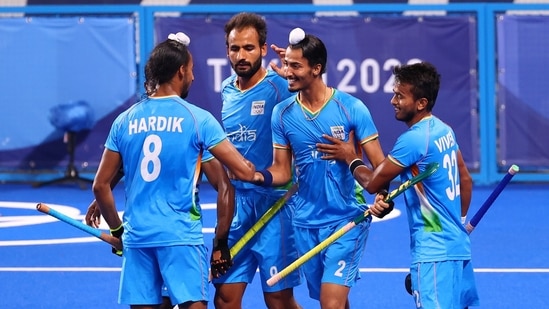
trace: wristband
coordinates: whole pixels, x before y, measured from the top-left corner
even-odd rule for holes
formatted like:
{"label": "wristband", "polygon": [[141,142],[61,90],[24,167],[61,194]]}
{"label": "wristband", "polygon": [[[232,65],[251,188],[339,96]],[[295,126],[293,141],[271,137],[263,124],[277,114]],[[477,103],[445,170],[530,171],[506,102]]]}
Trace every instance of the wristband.
{"label": "wristband", "polygon": [[116,237],[120,238],[120,237],[123,233],[124,229],[123,228],[123,224],[121,224],[121,225],[114,229],[110,229],[110,231],[111,235],[112,235]]}
{"label": "wristband", "polygon": [[262,184],[261,185],[265,187],[269,187],[272,186],[273,181],[273,177],[271,172],[269,170],[265,169],[264,170],[256,171],[259,173],[262,175],[263,175],[264,180]]}
{"label": "wristband", "polygon": [[461,220],[462,225],[466,223],[466,217],[468,216],[463,216],[462,215]]}
{"label": "wristband", "polygon": [[124,225],[125,224],[120,224],[120,226],[114,229],[110,229],[111,233],[116,232],[121,229]]}
{"label": "wristband", "polygon": [[356,157],[349,165],[349,169],[352,175],[354,175],[355,170],[360,166],[365,166],[364,162],[361,159],[357,158]]}
{"label": "wristband", "polygon": [[213,243],[213,248],[214,250],[219,248],[220,247],[228,247],[228,239],[226,238],[220,239],[214,238]]}

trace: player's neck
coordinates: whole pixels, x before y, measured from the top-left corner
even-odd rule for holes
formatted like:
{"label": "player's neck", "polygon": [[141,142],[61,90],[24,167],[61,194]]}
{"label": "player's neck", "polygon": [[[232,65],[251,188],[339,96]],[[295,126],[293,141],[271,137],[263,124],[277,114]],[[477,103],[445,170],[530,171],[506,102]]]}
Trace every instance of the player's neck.
{"label": "player's neck", "polygon": [[150,96],[153,97],[158,97],[175,96],[179,96],[179,95],[168,82],[164,84],[159,86],[155,93],[152,95]]}
{"label": "player's neck", "polygon": [[301,90],[298,95],[299,101],[306,107],[310,110],[314,112],[322,108],[330,98],[332,94],[332,88],[328,86],[322,82],[318,83],[312,84],[309,88]]}
{"label": "player's neck", "polygon": [[261,67],[254,75],[248,78],[246,78],[238,76],[236,82],[237,87],[242,91],[248,90],[249,89],[253,87],[264,79],[267,74],[267,70],[265,68]]}
{"label": "player's neck", "polygon": [[423,120],[428,118],[432,116],[432,113],[430,112],[421,112],[419,113],[418,113],[413,117],[411,121],[409,121],[406,123],[408,127],[410,127]]}

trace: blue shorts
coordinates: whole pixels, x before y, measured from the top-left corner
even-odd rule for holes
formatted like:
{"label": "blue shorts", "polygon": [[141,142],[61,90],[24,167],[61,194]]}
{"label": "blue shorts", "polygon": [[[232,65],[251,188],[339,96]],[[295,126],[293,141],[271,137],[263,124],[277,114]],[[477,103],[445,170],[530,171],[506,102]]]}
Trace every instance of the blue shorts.
{"label": "blue shorts", "polygon": [[473,267],[470,260],[453,260],[451,261],[434,262],[418,263],[411,266],[411,277],[414,300],[417,308],[435,308],[462,309],[471,306],[479,306],[479,299],[475,283]]}
{"label": "blue shorts", "polygon": [[209,294],[208,277],[207,248],[203,245],[182,245],[177,246],[142,248],[124,248],[119,297],[119,303],[131,305],[144,304],[160,304],[162,300],[162,291],[164,285],[167,289],[172,304],[179,304],[190,301],[208,301]]}
{"label": "blue shorts", "polygon": [[[359,264],[364,252],[368,236],[371,219],[367,219],[350,230],[326,248],[303,264],[301,267],[306,279],[310,297],[317,300],[321,299],[320,298],[321,283],[331,283],[351,287],[360,279]],[[343,221],[338,224],[333,226],[322,228],[309,228],[295,227],[296,231],[296,242],[299,253],[303,255],[344,226],[350,221]]]}
{"label": "blue shorts", "polygon": [[[275,292],[298,286],[301,282],[301,276],[299,271],[293,272],[270,288],[265,282],[273,275],[279,272],[298,258],[292,225],[293,207],[291,198],[281,209],[237,254],[233,260],[234,264],[224,276],[213,280],[213,284],[228,283],[251,283],[258,268],[262,287],[264,292]],[[284,192],[277,192],[273,194],[268,194],[251,190],[240,190],[235,193],[236,198],[235,213],[229,234],[229,246],[232,247],[275,202],[282,196]]]}

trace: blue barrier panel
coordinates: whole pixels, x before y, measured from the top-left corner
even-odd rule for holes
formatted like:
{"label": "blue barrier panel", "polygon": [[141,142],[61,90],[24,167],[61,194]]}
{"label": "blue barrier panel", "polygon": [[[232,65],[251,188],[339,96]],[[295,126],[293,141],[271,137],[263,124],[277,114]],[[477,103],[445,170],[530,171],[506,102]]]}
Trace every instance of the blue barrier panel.
{"label": "blue barrier panel", "polygon": [[[263,14],[276,13],[280,16],[292,14],[310,14],[317,17],[317,12],[363,14],[381,14],[399,17],[412,13],[429,12],[451,17],[467,15],[475,25],[470,28],[476,35],[476,50],[471,50],[471,54],[478,56],[476,70],[460,76],[462,84],[467,79],[472,88],[466,93],[477,98],[468,97],[465,101],[471,114],[461,123],[452,125],[467,127],[470,132],[462,135],[470,134],[473,140],[478,134],[478,142],[470,141],[470,152],[467,159],[469,166],[473,168],[473,178],[476,184],[488,184],[497,182],[509,165],[530,156],[530,151],[546,158],[544,145],[524,141],[520,149],[510,149],[510,140],[499,140],[508,138],[510,130],[517,131],[517,120],[527,115],[542,126],[535,131],[544,130],[543,121],[524,109],[532,107],[526,104],[516,104],[517,113],[504,115],[505,122],[500,122],[498,106],[525,102],[524,95],[535,95],[527,86],[521,84],[517,92],[498,92],[500,82],[507,86],[514,83],[507,77],[503,78],[496,73],[502,63],[497,63],[500,41],[496,42],[496,18],[511,11],[538,11],[549,12],[549,4],[463,3],[471,1],[452,1],[447,5],[407,5],[405,0],[390,4],[365,4],[361,1],[354,1],[355,5],[267,4],[253,4],[253,11]],[[250,11],[250,5],[235,4],[225,5],[142,6],[138,5],[30,5],[19,7],[5,7],[0,5],[0,18],[35,17],[100,16],[104,18],[131,16],[138,22],[133,25],[135,59],[132,65],[137,67],[132,82],[137,90],[105,114],[95,126],[109,127],[113,117],[137,99],[142,90],[144,61],[155,44],[154,38],[155,20],[160,17],[159,13],[194,15],[230,15],[242,11]],[[5,153],[5,148],[0,148],[0,172],[9,171],[0,175],[0,181],[21,181],[42,180],[54,173],[62,172],[66,156],[62,141],[52,135],[55,145],[39,142],[33,155],[43,161],[42,155],[57,157],[43,166],[51,166],[51,170],[38,169],[37,163],[24,154]],[[11,123],[12,127],[0,129],[0,147],[37,139],[34,134],[42,135],[41,129],[29,131],[30,125],[16,130],[26,133],[22,140],[12,141],[9,136],[13,134],[14,118],[7,108],[19,108],[11,101],[1,100],[2,112],[0,116],[0,123]],[[512,181],[549,181],[544,161],[540,165],[525,167]],[[101,148],[106,132],[94,129],[95,140],[91,143],[88,136],[81,136],[81,149],[77,150],[77,157],[83,152],[91,157],[90,146]],[[337,72],[337,67],[331,68],[328,82],[333,84],[332,76],[339,85],[347,72]],[[36,107],[46,101],[42,98],[36,106],[24,105],[29,115],[37,115]],[[35,58],[28,61],[18,61],[22,65],[16,69],[23,72],[33,70],[24,67],[28,63],[34,63]],[[38,124],[42,129],[48,126],[46,112]],[[535,77],[523,76],[525,70],[517,70],[518,80]],[[5,43],[5,31],[1,31],[0,54]],[[41,82],[32,82],[36,75],[24,75],[32,86]],[[53,105],[70,101],[66,99],[50,103],[43,110]],[[93,176],[94,166],[85,170]],[[546,76],[537,76],[536,81],[543,81]],[[542,39],[541,48],[546,48],[547,42]],[[510,95],[517,95],[516,100],[509,101]],[[11,70],[12,77],[22,73]],[[90,166],[88,161],[78,163],[84,166]],[[399,61],[406,61],[408,57],[395,58]],[[461,42],[455,42],[453,46],[460,47]],[[435,114],[445,113],[435,108]],[[367,54],[356,59],[367,59]],[[355,83],[360,92],[362,85]],[[27,154],[34,151],[27,147]],[[364,46],[364,52],[369,53],[368,48]],[[534,76],[540,73],[533,69]],[[502,126],[506,134],[499,131]],[[531,102],[531,97],[527,97],[527,102]],[[18,148],[6,152],[22,150]],[[41,4],[45,1],[28,4]],[[436,45],[437,41],[427,43]],[[62,133],[57,131],[58,138]],[[370,97],[366,103],[372,102]]]}
{"label": "blue barrier panel", "polygon": [[545,77],[549,63],[549,16],[500,15],[497,19],[498,82],[499,86],[497,99],[499,137],[500,145],[498,153],[498,166],[503,169],[511,162],[521,166],[521,171],[530,170],[549,170],[549,145],[545,132],[549,132],[549,99],[545,93],[548,83]]}
{"label": "blue barrier panel", "polygon": [[[0,66],[5,74],[0,74],[0,83],[6,91],[0,91],[0,101],[11,107],[2,111],[0,157],[2,168],[21,169],[48,169],[66,165],[65,157],[67,153],[62,141],[63,132],[55,128],[48,119],[48,111],[54,106],[73,101],[85,101],[90,104],[96,119],[104,119],[136,92],[136,79],[135,20],[131,17],[50,17],[25,17],[0,19],[0,31],[2,35],[2,42],[0,46]],[[84,140],[80,139],[77,151],[78,162],[89,162],[97,167],[106,133],[104,129],[97,130],[93,127]]]}

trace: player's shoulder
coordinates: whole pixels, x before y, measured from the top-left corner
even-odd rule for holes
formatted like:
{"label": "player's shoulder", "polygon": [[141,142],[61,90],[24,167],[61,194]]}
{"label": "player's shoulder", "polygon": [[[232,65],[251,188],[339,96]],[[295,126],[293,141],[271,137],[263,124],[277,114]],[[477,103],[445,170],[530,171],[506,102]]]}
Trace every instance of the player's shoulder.
{"label": "player's shoulder", "polygon": [[222,81],[221,86],[221,88],[222,90],[226,88],[231,85],[234,85],[236,80],[237,76],[236,74],[233,74],[231,75]]}
{"label": "player's shoulder", "polygon": [[287,86],[287,80],[283,77],[281,76],[273,70],[268,68],[265,77],[265,79],[273,82],[279,84],[286,84]]}
{"label": "player's shoulder", "polygon": [[358,104],[364,105],[363,101],[357,97],[354,96],[346,92],[338,90],[337,88],[332,88],[334,89],[333,94],[333,99],[334,99],[342,103],[342,104],[352,106]]}
{"label": "player's shoulder", "polygon": [[123,113],[124,113],[128,114],[134,112],[145,104],[150,101],[150,98],[148,97],[144,97],[127,108]]}
{"label": "player's shoulder", "polygon": [[114,123],[122,121],[127,118],[139,112],[139,107],[147,101],[148,101],[148,98],[144,98],[137,102],[136,102],[123,111],[115,118]]}
{"label": "player's shoulder", "polygon": [[436,137],[446,136],[451,135],[455,141],[456,138],[455,133],[452,127],[448,124],[439,118],[431,114],[431,118],[429,127],[429,131],[432,132],[431,136]]}
{"label": "player's shoulder", "polygon": [[297,91],[296,93],[292,93],[289,97],[283,100],[279,103],[278,103],[276,107],[279,108],[285,108],[294,105],[297,101]]}
{"label": "player's shoulder", "polygon": [[176,99],[175,97],[175,102],[181,107],[186,110],[192,115],[192,117],[197,119],[198,120],[208,117],[213,117],[213,115],[209,111],[190,102],[184,99],[177,97]]}
{"label": "player's shoulder", "polygon": [[414,124],[410,127],[409,131],[414,131],[414,132],[426,130],[440,129],[442,128],[451,130],[451,127],[439,118],[431,114],[431,115],[426,116],[421,120]]}
{"label": "player's shoulder", "polygon": [[290,92],[286,89],[288,89],[288,83],[286,79],[278,74],[274,71],[270,69],[268,69],[264,79],[264,82],[266,82],[271,85],[275,88],[280,91],[283,91]]}
{"label": "player's shoulder", "polygon": [[296,106],[296,99],[297,93],[293,93],[287,98],[276,104],[273,110],[273,113],[283,113],[288,110],[295,106]]}
{"label": "player's shoulder", "polygon": [[333,87],[334,91],[332,99],[338,102],[341,106],[350,111],[354,114],[362,115],[363,114],[369,114],[369,110],[365,103],[361,99],[343,91],[334,88]]}
{"label": "player's shoulder", "polygon": [[438,131],[440,127],[440,125],[444,125],[439,119],[431,115],[426,117],[414,124],[407,130],[402,134],[402,138],[409,140],[425,140],[425,137],[432,136],[433,130]]}
{"label": "player's shoulder", "polygon": [[446,128],[447,129],[453,131],[452,127],[444,121],[434,115],[429,116],[431,117],[432,121],[432,125],[433,125]]}

